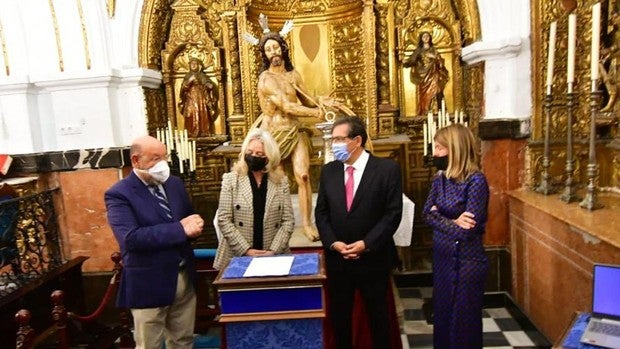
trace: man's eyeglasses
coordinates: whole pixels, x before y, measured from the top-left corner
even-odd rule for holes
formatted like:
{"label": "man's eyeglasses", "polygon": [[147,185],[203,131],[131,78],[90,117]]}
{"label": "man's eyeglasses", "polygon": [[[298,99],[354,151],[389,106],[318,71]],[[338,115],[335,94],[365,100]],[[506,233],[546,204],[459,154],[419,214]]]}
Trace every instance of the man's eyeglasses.
{"label": "man's eyeglasses", "polygon": [[339,137],[332,137],[332,142],[338,143],[342,143],[345,142],[351,138],[347,137],[337,136]]}

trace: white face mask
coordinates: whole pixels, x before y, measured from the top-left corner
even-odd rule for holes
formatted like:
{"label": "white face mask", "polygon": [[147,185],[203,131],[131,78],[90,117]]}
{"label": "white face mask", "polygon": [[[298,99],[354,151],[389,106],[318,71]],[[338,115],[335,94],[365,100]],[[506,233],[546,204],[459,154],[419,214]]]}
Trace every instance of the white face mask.
{"label": "white face mask", "polygon": [[140,169],[139,171],[144,173],[148,173],[154,180],[162,184],[166,182],[170,175],[170,169],[166,160],[161,160],[153,166],[147,170]]}

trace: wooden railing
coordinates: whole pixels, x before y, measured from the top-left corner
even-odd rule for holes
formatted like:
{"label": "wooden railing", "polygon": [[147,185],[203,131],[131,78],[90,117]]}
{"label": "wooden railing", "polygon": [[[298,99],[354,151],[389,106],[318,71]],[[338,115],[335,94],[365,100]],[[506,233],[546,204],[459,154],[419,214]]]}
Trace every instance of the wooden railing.
{"label": "wooden railing", "polygon": [[15,348],[21,349],[44,348],[68,349],[75,347],[94,349],[112,348],[118,340],[116,348],[133,348],[135,344],[132,339],[130,317],[126,309],[121,309],[121,321],[118,325],[108,326],[97,323],[97,320],[106,306],[115,296],[120,280],[122,268],[120,254],[116,252],[110,257],[114,263],[113,274],[108,287],[97,309],[88,315],[81,315],[68,311],[65,305],[65,292],[61,290],[54,290],[51,295],[51,319],[53,320],[47,328],[43,328],[37,331],[31,326],[32,314],[28,309],[20,309],[15,315],[15,320],[18,326],[15,338]]}
{"label": "wooden railing", "polygon": [[[89,258],[80,256],[68,260],[62,258],[56,212],[54,208],[55,189],[31,195],[0,201],[0,348],[25,348],[40,347],[67,348],[75,345],[88,348],[109,348],[119,337],[124,347],[134,347],[130,333],[129,316],[126,312],[121,312],[121,324],[110,326],[101,324],[96,321],[106,304],[114,298],[121,274],[120,254],[116,253],[112,255],[114,267],[112,280],[101,304],[91,315],[79,316],[85,308],[83,283],[82,264]],[[68,312],[68,308],[75,313]]]}

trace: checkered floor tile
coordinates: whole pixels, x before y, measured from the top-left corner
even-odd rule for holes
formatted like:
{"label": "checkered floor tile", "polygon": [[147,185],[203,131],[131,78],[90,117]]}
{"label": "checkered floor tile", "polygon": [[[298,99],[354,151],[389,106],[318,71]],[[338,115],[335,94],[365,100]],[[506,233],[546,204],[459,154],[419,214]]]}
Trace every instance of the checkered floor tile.
{"label": "checkered floor tile", "polygon": [[[525,321],[517,321],[515,317],[507,308],[484,308],[483,313],[483,336],[484,348],[505,349],[548,348],[552,347],[549,342],[531,323]],[[413,349],[432,348],[433,326],[426,321],[429,316],[432,293],[432,287],[403,287],[398,289],[398,295],[400,299],[400,305],[402,312],[402,339],[404,349]]]}

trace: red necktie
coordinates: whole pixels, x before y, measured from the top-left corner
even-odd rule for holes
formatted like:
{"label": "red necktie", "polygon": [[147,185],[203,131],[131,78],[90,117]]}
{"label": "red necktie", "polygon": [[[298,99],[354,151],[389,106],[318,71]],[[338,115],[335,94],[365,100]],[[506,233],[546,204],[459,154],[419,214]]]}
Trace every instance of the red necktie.
{"label": "red necktie", "polygon": [[353,171],[356,169],[352,166],[347,166],[346,170],[348,177],[345,183],[345,191],[346,199],[347,211],[350,211],[354,195],[354,180]]}

